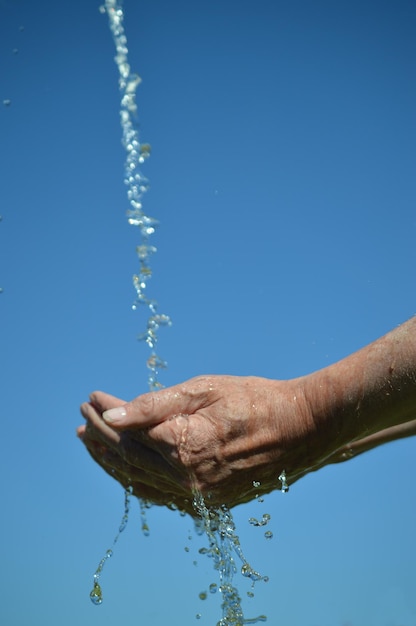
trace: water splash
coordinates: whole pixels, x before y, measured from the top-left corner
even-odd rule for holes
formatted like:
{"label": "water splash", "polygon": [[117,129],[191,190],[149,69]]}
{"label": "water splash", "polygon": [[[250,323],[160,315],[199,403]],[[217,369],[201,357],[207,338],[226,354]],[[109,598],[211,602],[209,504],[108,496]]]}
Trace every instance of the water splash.
{"label": "water splash", "polygon": [[[233,580],[238,571],[235,558],[236,556],[241,563],[240,572],[243,576],[250,579],[253,585],[258,581],[268,582],[268,577],[262,575],[253,568],[246,559],[241,547],[232,515],[229,509],[224,505],[217,508],[207,507],[201,493],[195,492],[193,505],[199,517],[195,522],[197,532],[203,529],[209,541],[209,547],[200,549],[200,554],[204,554],[213,560],[213,564],[219,575],[219,586],[213,583],[209,586],[210,592],[214,593],[218,590],[222,595],[222,617],[216,626],[241,626],[245,624],[253,624],[268,619],[263,615],[253,618],[245,618],[241,604],[241,598]],[[204,600],[206,595],[204,591]]]}
{"label": "water splash", "polygon": [[152,352],[147,360],[149,390],[157,390],[164,386],[158,380],[159,370],[166,368],[167,364],[155,351],[158,338],[158,331],[161,326],[171,326],[170,316],[157,313],[158,304],[155,300],[148,297],[146,289],[152,274],[150,258],[158,249],[149,243],[149,239],[154,233],[159,223],[156,219],[147,215],[143,209],[143,197],[149,188],[149,181],[143,174],[140,167],[149,157],[151,153],[150,143],[141,143],[137,121],[136,89],[141,82],[140,76],[131,70],[128,55],[127,39],[124,27],[124,16],[121,0],[107,0],[100,8],[101,12],[107,15],[116,50],[115,61],[119,72],[120,108],[120,118],[122,130],[122,143],[126,152],[124,172],[124,182],[127,188],[127,197],[129,205],[127,212],[128,223],[139,229],[141,242],[136,247],[139,264],[139,271],[133,275],[133,285],[137,296],[132,306],[134,311],[142,307],[147,308],[149,315],[146,331],[140,334],[138,339],[145,342]]}

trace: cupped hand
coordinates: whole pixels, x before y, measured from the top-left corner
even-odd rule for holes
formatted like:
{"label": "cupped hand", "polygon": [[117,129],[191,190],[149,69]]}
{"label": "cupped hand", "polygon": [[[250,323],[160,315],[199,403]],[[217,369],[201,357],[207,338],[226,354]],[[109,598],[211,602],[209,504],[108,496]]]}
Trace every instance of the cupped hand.
{"label": "cupped hand", "polygon": [[341,462],[388,441],[416,434],[416,421],[383,430],[378,433],[341,446],[328,440],[328,433],[315,422],[304,389],[304,379],[277,381],[253,377],[207,376],[192,379],[184,384],[139,396],[129,403],[103,392],[93,392],[89,403],[82,404],[81,410],[88,423],[78,428],[78,433],[94,460],[124,487],[131,486],[135,495],[160,505],[173,506],[194,516],[193,499],[196,492],[201,492],[209,505],[225,504],[230,507],[250,500],[259,495],[281,487],[279,476],[284,469],[289,486],[301,477],[328,464]]}
{"label": "cupped hand", "polygon": [[[128,403],[102,392],[92,393],[90,402],[82,405],[81,410],[88,423],[79,429],[79,435],[95,460],[124,486],[131,485],[135,495],[162,504],[172,504],[191,513],[194,493],[201,492],[211,506],[226,503],[230,507],[280,487],[279,475],[285,470],[289,485],[316,464],[328,452],[320,439],[303,392],[302,379],[279,381],[253,377],[215,376],[202,376],[173,387],[142,395]],[[253,487],[253,481],[261,485]]]}

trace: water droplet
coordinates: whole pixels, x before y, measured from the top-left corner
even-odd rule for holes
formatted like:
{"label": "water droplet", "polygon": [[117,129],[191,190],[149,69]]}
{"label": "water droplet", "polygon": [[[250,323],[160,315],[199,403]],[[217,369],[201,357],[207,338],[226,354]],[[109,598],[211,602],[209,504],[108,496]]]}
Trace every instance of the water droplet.
{"label": "water droplet", "polygon": [[264,535],[266,539],[270,539],[274,536],[273,535],[272,531],[266,531],[264,534]]}
{"label": "water droplet", "polygon": [[140,150],[139,163],[144,163],[144,161],[148,158],[149,158],[151,152],[151,148],[150,144],[146,143],[140,146]]}
{"label": "water droplet", "polygon": [[102,592],[101,588],[98,582],[94,582],[94,585],[92,590],[90,593],[90,598],[92,602],[96,605],[100,605],[103,601]]}
{"label": "water droplet", "polygon": [[254,526],[262,526],[267,525],[271,518],[270,514],[266,513],[262,515],[262,520],[259,520],[253,517],[249,518],[249,523]]}
{"label": "water droplet", "polygon": [[145,521],[141,526],[142,534],[143,532],[144,536],[149,536],[150,534],[150,530],[148,525]]}
{"label": "water droplet", "polygon": [[257,488],[261,486],[261,483],[258,481],[253,481],[253,487]]}
{"label": "water droplet", "polygon": [[262,580],[265,578],[264,577],[253,569],[249,564],[249,563],[245,562],[241,568],[241,572],[244,577],[249,578],[254,581]]}
{"label": "water droplet", "polygon": [[217,592],[218,588],[217,584],[215,583],[211,583],[209,587],[209,590],[211,594],[215,594]]}
{"label": "water droplet", "polygon": [[202,615],[199,613],[196,614],[196,619],[201,619]]}
{"label": "water droplet", "polygon": [[[126,94],[135,94],[137,87],[142,81],[141,77],[137,74],[131,73],[128,78],[126,82],[125,90]],[[145,144],[143,145],[147,145],[149,144]],[[126,47],[125,50],[127,51]]]}
{"label": "water droplet", "polygon": [[282,493],[286,493],[289,491],[289,487],[287,483],[286,474],[284,469],[279,476],[278,479],[280,481],[281,485],[281,491]]}
{"label": "water droplet", "polygon": [[140,260],[146,260],[148,256],[149,256],[154,253],[157,252],[157,248],[155,246],[151,246],[146,244],[143,244],[136,247],[136,252]]}

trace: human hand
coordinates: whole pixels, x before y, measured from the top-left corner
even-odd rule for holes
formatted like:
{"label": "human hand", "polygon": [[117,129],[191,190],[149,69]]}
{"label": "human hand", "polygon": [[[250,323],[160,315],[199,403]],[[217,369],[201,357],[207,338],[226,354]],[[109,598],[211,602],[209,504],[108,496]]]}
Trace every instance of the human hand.
{"label": "human hand", "polygon": [[[131,486],[135,495],[156,504],[172,506],[194,515],[193,498],[196,490],[201,491],[211,505],[225,503],[230,507],[282,486],[277,478],[284,468],[288,484],[292,484],[301,477],[328,464],[343,462],[384,443],[416,434],[416,420],[394,426],[338,447],[323,444],[326,437],[316,436],[319,431],[316,424],[311,428],[307,401],[303,396],[304,380],[272,381],[264,379],[217,376],[196,378],[172,388],[138,397],[131,404],[100,391],[92,394],[90,403],[84,404],[81,409],[88,425],[78,428],[78,434],[97,463],[124,487]],[[102,419],[103,413],[114,408],[123,408],[126,415],[111,427]],[[261,485],[253,487],[253,481]]]}
{"label": "human hand", "polygon": [[[194,493],[199,490],[211,505],[226,504],[231,507],[254,498],[258,494],[268,492],[281,486],[278,477],[285,469],[288,485],[309,471],[328,455],[327,442],[314,421],[303,388],[303,379],[276,381],[254,377],[206,376],[192,379],[183,384],[156,392],[145,394],[125,405],[121,400],[102,392],[92,394],[90,403],[80,407],[88,426],[79,428],[79,434],[94,459],[124,486],[131,484],[135,495],[162,504],[171,503],[191,513]],[[113,408],[121,408],[123,414],[116,415],[106,412]],[[260,483],[260,487],[253,487],[253,481]]]}
{"label": "human hand", "polygon": [[[211,505],[226,504],[231,507],[279,487],[278,477],[284,469],[289,485],[310,471],[331,463],[343,461],[382,443],[414,434],[416,427],[416,316],[383,337],[337,363],[304,377],[285,381],[278,381],[252,377],[204,376],[192,379],[181,385],[142,395],[129,403],[100,392],[92,394],[91,403],[83,405],[81,410],[88,423],[77,432],[97,462],[125,486],[132,485],[135,494],[161,504],[175,503],[181,509],[191,511],[193,495],[199,490]],[[253,489],[253,481],[261,485]]]}

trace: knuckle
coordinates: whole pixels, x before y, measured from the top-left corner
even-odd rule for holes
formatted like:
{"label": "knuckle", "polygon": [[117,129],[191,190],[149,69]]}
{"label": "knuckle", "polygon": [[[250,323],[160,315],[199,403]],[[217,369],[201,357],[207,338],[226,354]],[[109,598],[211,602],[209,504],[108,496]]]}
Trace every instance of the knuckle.
{"label": "knuckle", "polygon": [[156,401],[154,392],[150,392],[141,396],[137,400],[136,408],[140,411],[141,416],[147,421],[150,421],[155,415],[155,407]]}

